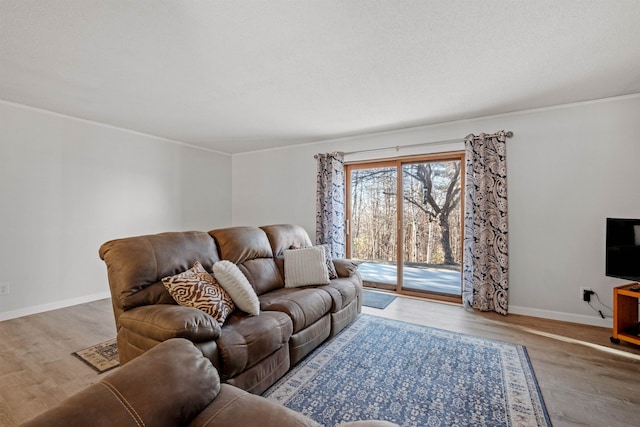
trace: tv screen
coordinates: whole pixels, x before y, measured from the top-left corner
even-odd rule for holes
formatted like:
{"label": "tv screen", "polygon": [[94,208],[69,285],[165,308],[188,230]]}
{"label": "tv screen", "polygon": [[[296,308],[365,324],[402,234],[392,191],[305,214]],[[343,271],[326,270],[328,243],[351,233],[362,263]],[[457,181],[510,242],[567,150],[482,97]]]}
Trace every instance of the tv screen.
{"label": "tv screen", "polygon": [[631,219],[607,218],[606,229],[606,276],[613,277],[635,281],[640,281],[640,219]]}

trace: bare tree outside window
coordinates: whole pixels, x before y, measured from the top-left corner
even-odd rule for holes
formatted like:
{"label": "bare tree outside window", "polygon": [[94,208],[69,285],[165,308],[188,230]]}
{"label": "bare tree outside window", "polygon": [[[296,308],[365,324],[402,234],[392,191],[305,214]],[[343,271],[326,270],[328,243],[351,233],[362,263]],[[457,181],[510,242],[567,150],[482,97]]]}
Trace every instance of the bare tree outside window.
{"label": "bare tree outside window", "polygon": [[397,181],[396,168],[392,167],[355,170],[352,176],[352,223],[351,227],[352,239],[352,257],[357,259],[383,261],[395,261],[397,252],[396,239],[396,224],[397,212],[396,193]]}
{"label": "bare tree outside window", "polygon": [[[394,289],[400,282],[402,288],[446,294],[460,295],[460,267],[462,259],[461,239],[462,233],[461,210],[461,189],[462,157],[453,157],[453,159],[380,162],[371,166],[363,165],[350,169],[350,257],[363,261],[360,271],[371,275],[369,279],[363,274],[365,281],[374,282],[387,289]],[[397,260],[403,262],[402,277],[397,276]],[[401,172],[402,189],[398,195],[398,176]],[[398,223],[399,203],[402,208],[402,222]],[[398,244],[402,248],[399,256]]]}
{"label": "bare tree outside window", "polygon": [[420,262],[430,264],[461,265],[461,256],[459,248],[460,234],[460,198],[461,194],[460,181],[460,161],[455,161],[423,163],[403,165],[404,179],[404,191],[403,198],[405,202],[404,223],[406,256],[404,261]]}

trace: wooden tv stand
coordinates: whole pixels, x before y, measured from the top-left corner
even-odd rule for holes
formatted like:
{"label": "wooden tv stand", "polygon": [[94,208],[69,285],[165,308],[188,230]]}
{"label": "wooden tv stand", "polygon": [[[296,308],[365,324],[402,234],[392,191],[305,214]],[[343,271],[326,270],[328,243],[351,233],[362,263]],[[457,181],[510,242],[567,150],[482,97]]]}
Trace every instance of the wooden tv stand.
{"label": "wooden tv stand", "polygon": [[611,342],[618,344],[622,341],[640,345],[640,327],[638,323],[638,305],[640,298],[640,291],[632,291],[630,288],[640,287],[639,283],[631,283],[631,284],[620,286],[614,288],[613,315],[613,336],[610,338]]}

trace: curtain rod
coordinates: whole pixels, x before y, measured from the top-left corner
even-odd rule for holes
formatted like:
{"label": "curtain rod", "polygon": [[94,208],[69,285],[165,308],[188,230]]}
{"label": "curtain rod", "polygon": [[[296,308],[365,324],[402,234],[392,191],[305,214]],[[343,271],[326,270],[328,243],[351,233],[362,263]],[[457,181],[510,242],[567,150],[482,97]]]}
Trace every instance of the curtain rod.
{"label": "curtain rod", "polygon": [[[412,144],[406,145],[380,148],[346,152],[341,153],[344,155],[348,155],[381,151],[387,151],[385,150],[395,149],[397,153],[401,149],[410,148],[433,145],[441,145],[464,142],[466,138],[460,138],[456,139],[444,140],[438,141],[434,141],[423,143]],[[506,131],[504,135],[508,138],[513,137],[513,131]],[[497,136],[497,133],[486,135],[492,137]]]}

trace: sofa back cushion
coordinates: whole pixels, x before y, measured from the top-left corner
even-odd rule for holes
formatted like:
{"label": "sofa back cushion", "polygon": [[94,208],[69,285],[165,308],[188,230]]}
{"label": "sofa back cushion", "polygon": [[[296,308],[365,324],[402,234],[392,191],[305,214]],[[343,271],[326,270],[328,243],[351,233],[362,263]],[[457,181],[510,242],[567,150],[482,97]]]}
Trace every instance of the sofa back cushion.
{"label": "sofa back cushion", "polygon": [[275,258],[276,264],[283,278],[285,277],[284,264],[284,251],[294,248],[305,248],[313,246],[305,229],[299,225],[287,224],[278,224],[274,225],[262,226],[261,228],[268,237]]}
{"label": "sofa back cushion", "polygon": [[284,287],[284,281],[274,259],[270,243],[264,231],[256,227],[231,227],[209,231],[209,233],[215,240],[220,258],[232,262],[238,266],[258,295]]}
{"label": "sofa back cushion", "polygon": [[99,254],[106,264],[116,320],[122,311],[139,306],[175,302],[161,282],[162,277],[172,276],[190,269],[197,260],[209,273],[214,263],[219,260],[215,242],[208,233],[199,231],[171,232],[125,238],[106,242],[100,247]]}
{"label": "sofa back cushion", "polygon": [[298,225],[286,224],[280,224],[260,227],[267,235],[274,257],[279,257],[283,255],[285,251],[290,249],[293,247],[301,248],[313,246],[306,229]]}

